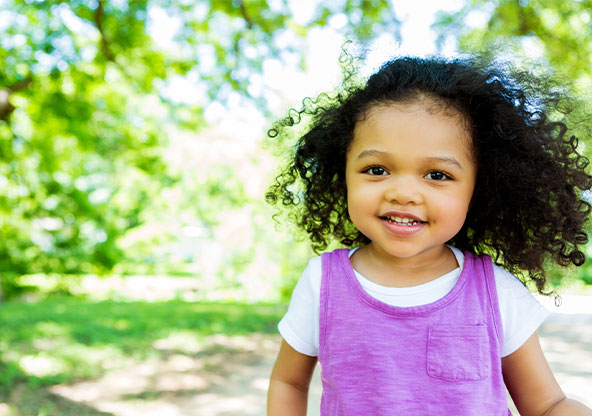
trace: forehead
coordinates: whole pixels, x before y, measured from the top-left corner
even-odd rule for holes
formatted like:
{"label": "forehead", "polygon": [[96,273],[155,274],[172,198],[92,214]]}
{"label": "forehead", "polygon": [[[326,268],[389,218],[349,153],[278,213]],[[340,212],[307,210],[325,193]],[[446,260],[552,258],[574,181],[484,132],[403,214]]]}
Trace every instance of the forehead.
{"label": "forehead", "polygon": [[460,111],[443,103],[431,100],[423,100],[407,103],[387,103],[375,105],[366,110],[354,127],[354,137],[349,149],[371,146],[395,146],[400,145],[411,151],[423,151],[437,150],[462,151],[473,162],[475,157],[470,119]]}

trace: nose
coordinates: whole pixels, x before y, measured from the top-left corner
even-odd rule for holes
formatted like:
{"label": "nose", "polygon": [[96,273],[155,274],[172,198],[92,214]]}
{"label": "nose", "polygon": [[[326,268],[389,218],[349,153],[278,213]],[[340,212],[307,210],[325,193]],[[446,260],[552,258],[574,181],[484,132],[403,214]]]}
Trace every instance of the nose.
{"label": "nose", "polygon": [[385,191],[384,196],[386,200],[392,203],[396,203],[402,205],[406,205],[410,204],[414,205],[419,204],[424,200],[420,189],[420,185],[416,182],[414,178],[407,176],[395,176],[389,181],[387,189]]}

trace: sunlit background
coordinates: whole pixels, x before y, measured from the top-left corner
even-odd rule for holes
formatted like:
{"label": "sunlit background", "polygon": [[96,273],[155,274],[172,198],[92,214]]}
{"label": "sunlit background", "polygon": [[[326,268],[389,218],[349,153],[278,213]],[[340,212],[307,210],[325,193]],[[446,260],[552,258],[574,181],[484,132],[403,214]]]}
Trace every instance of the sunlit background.
{"label": "sunlit background", "polygon": [[[312,253],[306,241],[281,217],[273,222],[274,210],[264,203],[264,193],[287,150],[265,136],[268,129],[292,107],[299,108],[302,99],[338,89],[342,75],[340,61],[344,48],[360,60],[360,77],[368,76],[390,57],[401,55],[443,55],[451,58],[472,51],[488,51],[504,61],[557,75],[578,106],[573,119],[590,110],[592,94],[592,0],[433,0],[429,1],[343,0],[328,2],[296,0],[48,1],[0,0],[0,385],[0,415],[139,414],[257,414],[266,383],[267,360],[276,346],[275,328],[298,276]],[[253,383],[234,405],[244,413],[200,413],[215,400],[210,387],[232,372],[222,364],[235,363]],[[590,263],[566,276],[554,273],[553,284],[566,294],[589,294],[592,272]],[[588,155],[589,126],[579,122],[575,132],[581,136],[580,148]]]}

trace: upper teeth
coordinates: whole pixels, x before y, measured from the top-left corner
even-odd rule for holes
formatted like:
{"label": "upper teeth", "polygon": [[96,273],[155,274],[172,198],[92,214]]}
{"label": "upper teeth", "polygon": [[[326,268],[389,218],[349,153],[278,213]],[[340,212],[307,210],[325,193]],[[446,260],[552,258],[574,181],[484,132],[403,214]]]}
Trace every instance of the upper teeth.
{"label": "upper teeth", "polygon": [[395,216],[388,216],[387,219],[394,222],[402,224],[416,224],[420,223],[419,221],[412,219],[408,218],[404,218]]}

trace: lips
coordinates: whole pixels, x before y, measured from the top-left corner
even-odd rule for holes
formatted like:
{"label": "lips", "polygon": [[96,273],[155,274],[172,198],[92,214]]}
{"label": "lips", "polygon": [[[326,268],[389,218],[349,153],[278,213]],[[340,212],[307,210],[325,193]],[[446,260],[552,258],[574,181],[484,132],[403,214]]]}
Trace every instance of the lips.
{"label": "lips", "polygon": [[422,230],[426,226],[427,222],[416,216],[410,213],[392,212],[388,212],[379,217],[381,220],[384,226],[389,232],[399,236],[408,236],[416,233]]}

